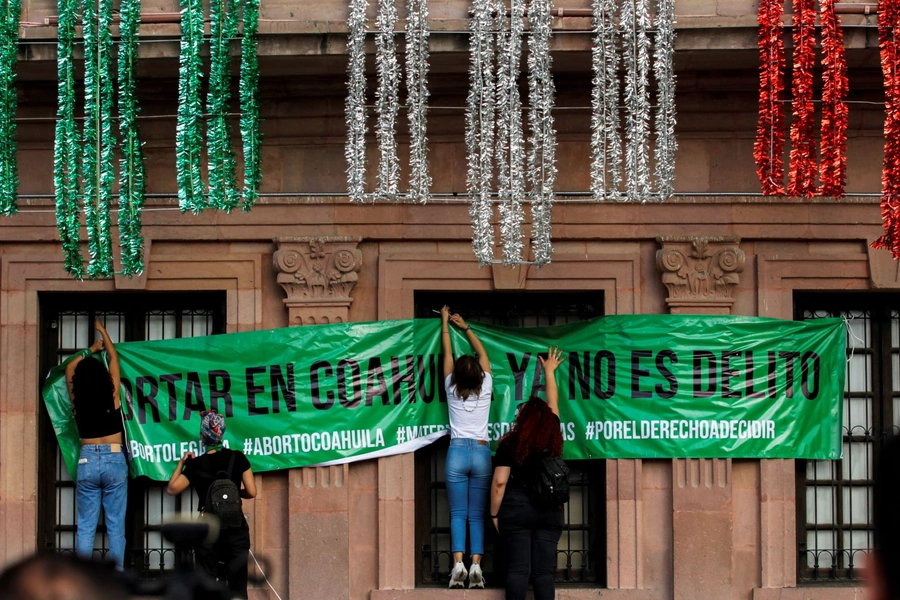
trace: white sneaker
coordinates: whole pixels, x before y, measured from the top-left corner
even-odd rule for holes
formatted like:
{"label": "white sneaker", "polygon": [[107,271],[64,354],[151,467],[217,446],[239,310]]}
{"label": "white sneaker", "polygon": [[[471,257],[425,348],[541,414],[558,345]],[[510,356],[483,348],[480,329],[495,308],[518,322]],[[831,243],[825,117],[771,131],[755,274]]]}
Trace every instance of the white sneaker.
{"label": "white sneaker", "polygon": [[452,570],[449,585],[449,589],[460,589],[464,588],[464,582],[468,575],[465,567],[462,562],[457,562]]}
{"label": "white sneaker", "polygon": [[469,579],[469,589],[476,588],[483,589],[485,585],[485,581],[483,575],[482,570],[479,564],[473,563],[468,573]]}

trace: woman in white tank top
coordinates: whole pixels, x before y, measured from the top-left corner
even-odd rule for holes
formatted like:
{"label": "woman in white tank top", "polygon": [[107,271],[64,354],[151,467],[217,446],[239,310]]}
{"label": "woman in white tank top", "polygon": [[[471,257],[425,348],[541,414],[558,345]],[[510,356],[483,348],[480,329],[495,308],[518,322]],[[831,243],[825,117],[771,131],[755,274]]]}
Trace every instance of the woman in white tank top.
{"label": "woman in white tank top", "polygon": [[[451,517],[451,547],[455,564],[451,572],[450,588],[462,588],[467,577],[471,588],[484,588],[484,581],[480,564],[483,552],[484,514],[492,476],[491,456],[488,441],[488,424],[491,400],[492,383],[491,366],[484,346],[472,330],[458,314],[449,315],[449,307],[444,306],[441,312],[442,322],[443,373],[445,378],[451,437],[445,469],[448,500]],[[465,333],[475,355],[463,354],[454,359],[449,329],[451,322]],[[466,545],[466,528],[467,522],[472,563],[468,572],[463,562]]]}

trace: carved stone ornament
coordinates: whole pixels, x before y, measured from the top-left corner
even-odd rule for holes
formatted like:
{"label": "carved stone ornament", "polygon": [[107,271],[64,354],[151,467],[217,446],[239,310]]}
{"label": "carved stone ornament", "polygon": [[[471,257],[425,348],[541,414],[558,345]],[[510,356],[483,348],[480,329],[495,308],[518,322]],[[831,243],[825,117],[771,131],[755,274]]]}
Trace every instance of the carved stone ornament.
{"label": "carved stone ornament", "polygon": [[277,281],[286,292],[287,298],[283,301],[288,308],[291,325],[345,322],[349,319],[349,309],[353,301],[350,293],[358,281],[358,273],[362,265],[362,252],[356,248],[361,239],[357,237],[298,237],[274,239],[279,249],[274,255],[274,264],[278,272]]}
{"label": "carved stone ornament", "polygon": [[719,312],[727,314],[734,301],[732,292],[739,282],[739,274],[743,271],[746,259],[745,254],[739,247],[740,238],[729,237],[662,237],[656,239],[662,247],[657,252],[657,265],[662,275],[662,281],[668,291],[667,305],[675,312],[690,312],[691,308],[706,309],[701,312]]}

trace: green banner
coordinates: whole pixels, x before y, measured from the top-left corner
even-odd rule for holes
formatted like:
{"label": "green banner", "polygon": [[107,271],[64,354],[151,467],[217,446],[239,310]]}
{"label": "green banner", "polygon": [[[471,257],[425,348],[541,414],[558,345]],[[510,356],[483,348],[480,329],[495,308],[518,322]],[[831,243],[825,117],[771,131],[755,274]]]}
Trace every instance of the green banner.
{"label": "green banner", "polygon": [[[550,344],[559,346],[568,358],[557,371],[566,459],[703,457],[839,459],[841,454],[841,422],[846,360],[844,323],[836,318],[797,322],[745,317],[619,315],[557,327],[514,329],[472,324],[490,356],[494,378],[489,436],[494,444],[509,428],[517,404],[545,388],[538,357]],[[199,411],[212,407],[227,417],[226,444],[244,451],[257,472],[358,460],[412,451],[446,434],[448,416],[441,368],[439,319],[308,326],[204,337],[118,344],[122,375],[122,393],[132,474],[165,481],[184,451],[198,451]],[[74,474],[80,446],[61,366],[51,371],[42,391],[70,473]],[[471,351],[463,335],[453,328],[455,352]]]}

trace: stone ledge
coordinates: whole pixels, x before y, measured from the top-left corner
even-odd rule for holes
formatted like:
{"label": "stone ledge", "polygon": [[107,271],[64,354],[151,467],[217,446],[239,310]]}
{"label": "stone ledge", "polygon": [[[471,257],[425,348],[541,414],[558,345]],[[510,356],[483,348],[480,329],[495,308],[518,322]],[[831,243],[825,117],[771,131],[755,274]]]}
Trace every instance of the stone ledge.
{"label": "stone ledge", "polygon": [[[374,590],[370,593],[369,600],[504,600],[504,590],[500,589],[472,590],[454,590],[439,588],[418,588],[409,590]],[[667,596],[659,590],[632,590],[592,588],[581,587],[577,588],[557,587],[556,592],[556,600],[584,600],[600,598],[612,600],[656,600]]]}
{"label": "stone ledge", "polygon": [[752,593],[752,600],[862,600],[867,597],[867,592],[865,587],[846,585],[829,585],[831,586],[813,587],[781,588],[753,588]]}

